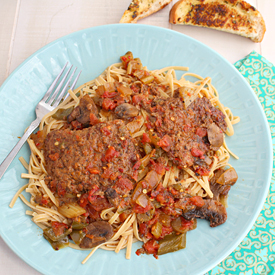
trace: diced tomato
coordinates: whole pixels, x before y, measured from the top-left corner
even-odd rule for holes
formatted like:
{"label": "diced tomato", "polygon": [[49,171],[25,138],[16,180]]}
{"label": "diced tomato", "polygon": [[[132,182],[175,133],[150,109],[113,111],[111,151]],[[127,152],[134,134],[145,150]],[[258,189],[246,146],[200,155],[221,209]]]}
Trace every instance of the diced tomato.
{"label": "diced tomato", "polygon": [[102,108],[106,110],[113,110],[117,105],[118,104],[114,103],[114,101],[108,98],[105,98],[102,103]]}
{"label": "diced tomato", "polygon": [[146,253],[151,254],[152,254],[156,255],[158,251],[159,247],[159,245],[156,240],[152,239],[150,240],[143,245],[144,250],[145,248]]}
{"label": "diced tomato", "polygon": [[143,133],[141,142],[144,144],[146,143],[150,143],[151,141],[151,140],[148,134],[147,133]]}
{"label": "diced tomato", "polygon": [[162,183],[159,183],[156,189],[151,192],[151,196],[154,198],[160,193],[164,191],[164,187],[163,187]]}
{"label": "diced tomato", "polygon": [[93,208],[94,209],[99,212],[110,207],[110,205],[106,198],[104,197],[97,196],[93,196],[93,200],[91,201],[90,202]]}
{"label": "diced tomato", "polygon": [[163,207],[162,210],[164,213],[170,216],[178,216],[178,213],[174,208],[170,206],[165,206],[167,207]]}
{"label": "diced tomato", "polygon": [[107,127],[102,127],[102,129],[101,130],[104,135],[108,136],[112,133],[111,132]]}
{"label": "diced tomato", "polygon": [[59,153],[54,153],[56,154],[50,154],[49,157],[52,161],[56,161],[59,157]]}
{"label": "diced tomato", "polygon": [[166,167],[162,164],[161,163],[157,163],[153,160],[150,160],[151,164],[152,164],[153,170],[154,170],[160,175],[164,175],[165,171],[166,171]]}
{"label": "diced tomato", "polygon": [[139,168],[141,165],[141,160],[138,160],[133,167],[134,170],[140,169]]}
{"label": "diced tomato", "polygon": [[158,117],[155,123],[155,124],[157,127],[161,127],[162,123],[162,120],[159,118]]}
{"label": "diced tomato", "polygon": [[194,220],[188,220],[184,219],[181,215],[180,220],[181,218],[181,229],[183,230],[188,229],[188,230],[192,228],[194,222],[192,221]]}
{"label": "diced tomato", "polygon": [[179,195],[179,191],[173,188],[169,189],[170,193],[174,196],[175,196]]}
{"label": "diced tomato", "polygon": [[49,202],[50,201],[46,198],[42,197],[41,202],[42,205],[47,205]]}
{"label": "diced tomato", "polygon": [[129,179],[125,178],[120,178],[116,184],[116,187],[120,188],[122,190],[129,191],[133,189],[133,184]]}
{"label": "diced tomato", "polygon": [[135,105],[139,104],[140,102],[146,98],[146,96],[145,95],[137,94],[139,95],[134,95],[132,98],[132,104]]}
{"label": "diced tomato", "polygon": [[133,208],[133,212],[136,213],[143,213],[143,214],[149,211],[152,207],[151,205],[148,205],[144,208],[141,206],[137,204],[135,204]]}
{"label": "diced tomato", "polygon": [[163,194],[159,194],[156,196],[156,200],[162,204],[165,204],[166,201]]}
{"label": "diced tomato", "polygon": [[164,205],[170,205],[174,203],[174,200],[170,194],[165,190],[163,193],[157,195],[156,198],[157,201]]}
{"label": "diced tomato", "polygon": [[139,232],[140,234],[148,239],[152,238],[153,237],[151,233],[150,232],[149,227],[148,229],[148,224],[146,223],[140,223],[139,226]]}
{"label": "diced tomato", "polygon": [[202,157],[204,153],[204,152],[199,149],[198,149],[194,147],[191,149],[191,152],[192,156],[197,157]]}
{"label": "diced tomato", "polygon": [[132,59],[133,61],[133,54],[131,52],[127,52],[125,55],[120,57],[120,58],[122,62],[123,68],[126,69],[128,65],[128,64]]}
{"label": "diced tomato", "polygon": [[197,173],[201,175],[202,176],[208,176],[210,172],[211,171],[203,167],[201,167],[197,169],[196,172]]}
{"label": "diced tomato", "polygon": [[92,174],[99,174],[100,172],[100,170],[98,168],[90,167],[88,165],[87,170]]}
{"label": "diced tomato", "polygon": [[127,61],[127,57],[126,56],[122,56],[121,59],[124,63],[125,62]]}
{"label": "diced tomato", "polygon": [[95,125],[99,123],[100,123],[99,119],[97,118],[95,114],[91,113],[90,114],[90,125]]}
{"label": "diced tomato", "polygon": [[207,135],[207,129],[203,128],[198,128],[196,131],[196,135],[201,136],[199,137],[203,137]]}
{"label": "diced tomato", "polygon": [[68,225],[66,225],[66,224],[55,221],[54,220],[51,224],[53,231],[56,236],[59,236],[63,234],[66,229],[68,229]]}
{"label": "diced tomato", "polygon": [[88,194],[86,193],[84,194],[80,197],[79,204],[81,207],[85,208],[88,203],[89,203],[88,200]]}
{"label": "diced tomato", "polygon": [[158,221],[160,213],[159,215],[159,211],[156,211],[153,218],[147,222],[148,224],[148,226],[152,226],[154,224]]}
{"label": "diced tomato", "polygon": [[118,93],[116,92],[111,92],[105,91],[102,96],[104,98],[112,98],[118,95]]}
{"label": "diced tomato", "polygon": [[153,126],[150,122],[146,122],[145,125],[146,126],[148,130],[153,129]]}
{"label": "diced tomato", "polygon": [[158,142],[157,141],[157,145],[161,147],[164,151],[168,152],[169,151],[172,144],[172,141],[170,136],[166,135]]}
{"label": "diced tomato", "polygon": [[114,181],[115,180],[117,179],[115,178],[121,178],[120,174],[119,176],[117,172],[113,172],[110,176],[109,179]]}
{"label": "diced tomato", "polygon": [[109,169],[104,169],[104,171],[102,175],[100,176],[105,179],[109,179],[113,173],[113,170]]}
{"label": "diced tomato", "polygon": [[193,196],[195,197],[191,197],[189,200],[191,203],[192,204],[196,206],[200,207],[204,206],[205,203],[202,197],[198,196]]}
{"label": "diced tomato", "polygon": [[89,191],[87,199],[90,203],[97,199],[97,195],[95,195],[95,192],[99,190],[99,187],[96,185],[94,185],[90,191]]}
{"label": "diced tomato", "polygon": [[172,226],[167,226],[169,227],[165,226],[162,226],[162,232],[160,238],[163,238],[167,235],[172,233],[173,231],[173,230]]}
{"label": "diced tomato", "polygon": [[142,249],[139,249],[135,252],[137,256],[141,256],[139,255],[144,254],[142,251]]}
{"label": "diced tomato", "polygon": [[140,86],[137,84],[132,84],[130,87],[133,92],[135,93],[139,93],[140,89]]}
{"label": "diced tomato", "polygon": [[82,129],[83,127],[81,123],[76,120],[75,120],[71,122],[72,127],[75,129]]}
{"label": "diced tomato", "polygon": [[119,152],[117,152],[113,146],[110,146],[106,151],[104,156],[102,157],[102,161],[110,162],[111,161],[116,157],[119,156]]}
{"label": "diced tomato", "polygon": [[96,185],[94,185],[89,192],[88,197],[89,195],[88,199],[91,200],[89,198],[94,195],[95,192],[99,190],[99,187]]}
{"label": "diced tomato", "polygon": [[100,211],[109,207],[109,204],[107,200],[104,196],[96,195],[95,194],[98,189],[99,191],[99,187],[96,185],[94,185],[92,189],[89,191],[88,200],[89,202],[96,211]]}

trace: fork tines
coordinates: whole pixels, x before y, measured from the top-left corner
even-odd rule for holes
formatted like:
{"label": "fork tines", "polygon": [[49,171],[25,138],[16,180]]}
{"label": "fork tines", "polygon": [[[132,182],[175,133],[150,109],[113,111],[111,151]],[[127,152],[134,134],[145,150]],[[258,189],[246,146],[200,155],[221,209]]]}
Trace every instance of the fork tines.
{"label": "fork tines", "polygon": [[[69,93],[66,94],[68,88],[72,79],[76,72],[77,68],[75,68],[62,90],[61,89],[69,74],[73,66],[74,65],[71,65],[60,82],[59,82],[60,79],[68,64],[68,62],[67,62],[52,84],[42,100],[43,101],[48,104],[55,108],[55,106],[56,108],[62,99],[66,100],[65,99],[69,96]],[[81,70],[76,77],[70,88],[72,90],[74,89],[77,82],[81,73]],[[55,90],[55,87],[58,82],[60,83],[57,86]],[[52,91],[54,93],[51,95]]]}

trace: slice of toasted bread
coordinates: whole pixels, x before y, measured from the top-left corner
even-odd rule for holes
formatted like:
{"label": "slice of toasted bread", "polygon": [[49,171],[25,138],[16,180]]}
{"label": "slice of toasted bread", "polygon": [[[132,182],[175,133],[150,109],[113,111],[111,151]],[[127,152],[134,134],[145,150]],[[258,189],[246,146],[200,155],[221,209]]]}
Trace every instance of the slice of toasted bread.
{"label": "slice of toasted bread", "polygon": [[180,24],[207,27],[236,34],[250,38],[253,42],[261,42],[264,36],[266,30],[265,23],[259,11],[245,1],[237,0],[180,0],[171,8],[169,22],[173,24]]}
{"label": "slice of toasted bread", "polygon": [[135,23],[140,19],[148,16],[162,9],[172,1],[173,0],[133,0],[126,11],[124,13],[120,21],[120,23]]}

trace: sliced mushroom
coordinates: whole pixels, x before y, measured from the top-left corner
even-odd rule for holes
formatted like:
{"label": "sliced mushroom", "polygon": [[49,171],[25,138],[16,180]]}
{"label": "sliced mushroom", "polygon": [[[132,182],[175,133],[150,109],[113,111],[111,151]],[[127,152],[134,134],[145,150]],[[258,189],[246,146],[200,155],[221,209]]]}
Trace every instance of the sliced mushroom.
{"label": "sliced mushroom", "polygon": [[134,117],[136,117],[138,115],[139,111],[136,107],[130,104],[126,103],[123,103],[121,104],[115,108],[115,114],[120,118],[124,119],[128,119]]}
{"label": "sliced mushroom", "polygon": [[222,185],[234,185],[236,182],[238,178],[238,176],[234,168],[232,167],[230,168],[223,173],[216,181],[218,183]]}
{"label": "sliced mushroom", "polygon": [[97,221],[92,223],[86,228],[87,232],[85,237],[81,242],[79,246],[82,248],[92,248],[97,246],[107,241],[112,238],[113,234],[113,229],[111,225],[108,222],[104,221]]}
{"label": "sliced mushroom", "polygon": [[224,135],[221,129],[214,123],[211,123],[207,130],[208,135],[208,139],[211,145],[211,148],[215,151],[216,151],[222,146],[224,139]]}
{"label": "sliced mushroom", "polygon": [[115,206],[118,206],[119,204],[119,196],[116,191],[116,190],[110,187],[105,191],[105,195],[110,203]]}
{"label": "sliced mushroom", "polygon": [[210,221],[210,227],[215,227],[222,224],[226,221],[227,217],[227,215],[226,208],[219,202],[215,200],[211,199],[205,199],[204,202],[205,202],[204,206],[200,207],[196,206],[196,207],[189,210],[183,212],[183,215],[182,215],[185,219],[190,220],[194,218],[198,218],[205,219]]}
{"label": "sliced mushroom", "polygon": [[67,118],[68,122],[69,123],[70,123],[74,120],[76,120],[81,123],[85,125],[90,123],[90,114],[92,113],[97,116],[98,112],[97,108],[92,98],[89,97],[89,95],[85,95],[85,96],[81,98],[79,105],[75,108]]}

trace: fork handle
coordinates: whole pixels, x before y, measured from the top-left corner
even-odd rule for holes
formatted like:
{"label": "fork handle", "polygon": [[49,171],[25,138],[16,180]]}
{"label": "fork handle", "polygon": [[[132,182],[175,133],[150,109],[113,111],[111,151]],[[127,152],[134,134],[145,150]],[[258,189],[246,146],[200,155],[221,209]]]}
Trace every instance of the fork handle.
{"label": "fork handle", "polygon": [[1,164],[0,167],[0,180],[15,157],[18,153],[21,148],[26,141],[27,139],[30,135],[38,126],[40,122],[40,118],[39,120],[38,118],[32,122],[24,134],[18,142],[14,147],[9,154]]}

